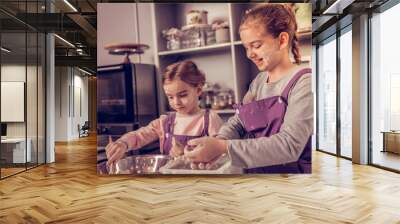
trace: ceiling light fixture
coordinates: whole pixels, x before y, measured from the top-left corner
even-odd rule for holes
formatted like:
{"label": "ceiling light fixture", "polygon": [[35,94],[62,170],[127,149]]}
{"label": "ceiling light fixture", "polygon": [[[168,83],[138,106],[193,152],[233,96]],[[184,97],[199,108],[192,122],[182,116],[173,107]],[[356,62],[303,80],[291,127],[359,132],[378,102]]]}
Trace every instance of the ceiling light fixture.
{"label": "ceiling light fixture", "polygon": [[329,14],[342,14],[344,9],[346,8],[356,0],[337,0],[325,10],[324,11],[322,14],[326,15]]}
{"label": "ceiling light fixture", "polygon": [[74,12],[78,12],[78,10],[69,2],[67,1],[69,0],[64,0],[64,3],[68,5]]}
{"label": "ceiling light fixture", "polygon": [[2,47],[0,48],[2,52],[3,51],[7,53],[10,53],[12,51],[6,48]]}
{"label": "ceiling light fixture", "polygon": [[94,75],[93,74],[89,72],[78,67],[78,71],[79,70],[84,73],[90,76]]}
{"label": "ceiling light fixture", "polygon": [[60,36],[56,34],[53,35],[68,45],[74,48],[75,48],[75,45],[65,39]]}

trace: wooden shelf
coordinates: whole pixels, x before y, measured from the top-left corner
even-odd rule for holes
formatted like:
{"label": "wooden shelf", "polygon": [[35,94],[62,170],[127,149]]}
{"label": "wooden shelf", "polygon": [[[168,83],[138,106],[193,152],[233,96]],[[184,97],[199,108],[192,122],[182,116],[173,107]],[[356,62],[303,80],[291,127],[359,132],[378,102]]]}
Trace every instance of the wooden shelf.
{"label": "wooden shelf", "polygon": [[237,111],[236,110],[232,109],[223,109],[221,110],[213,110],[218,114],[233,114]]}
{"label": "wooden shelf", "polygon": [[159,56],[163,56],[179,54],[188,54],[212,52],[212,51],[224,49],[229,49],[232,43],[230,42],[226,42],[228,43],[215,44],[201,47],[193,48],[182,49],[170,51],[163,51],[158,53]]}
{"label": "wooden shelf", "polygon": [[242,45],[242,41],[238,40],[240,41],[234,41],[233,44],[236,45]]}
{"label": "wooden shelf", "polygon": [[[237,111],[234,109],[225,109],[219,110],[209,109],[217,113],[218,114],[233,114]],[[176,111],[165,111],[168,113],[174,112]]]}

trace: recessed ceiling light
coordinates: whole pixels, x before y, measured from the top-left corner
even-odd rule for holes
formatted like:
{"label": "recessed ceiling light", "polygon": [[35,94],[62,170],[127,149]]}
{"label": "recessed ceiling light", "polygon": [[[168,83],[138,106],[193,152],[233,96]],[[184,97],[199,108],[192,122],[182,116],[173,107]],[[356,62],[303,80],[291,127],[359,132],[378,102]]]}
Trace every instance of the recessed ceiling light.
{"label": "recessed ceiling light", "polygon": [[56,34],[53,35],[68,45],[74,48],[75,48],[75,45],[74,45],[70,42],[60,36]]}
{"label": "recessed ceiling light", "polygon": [[327,8],[322,14],[342,14],[344,9],[346,8],[356,0],[337,0]]}
{"label": "recessed ceiling light", "polygon": [[89,72],[78,67],[78,71],[79,70],[84,73],[90,76],[93,75],[93,74]]}
{"label": "recessed ceiling light", "polygon": [[1,51],[3,51],[7,53],[10,53],[12,51],[4,47],[1,47],[1,49],[0,47]]}
{"label": "recessed ceiling light", "polygon": [[65,2],[73,11],[78,12],[78,10],[69,2],[67,1],[69,0],[64,0],[64,4]]}

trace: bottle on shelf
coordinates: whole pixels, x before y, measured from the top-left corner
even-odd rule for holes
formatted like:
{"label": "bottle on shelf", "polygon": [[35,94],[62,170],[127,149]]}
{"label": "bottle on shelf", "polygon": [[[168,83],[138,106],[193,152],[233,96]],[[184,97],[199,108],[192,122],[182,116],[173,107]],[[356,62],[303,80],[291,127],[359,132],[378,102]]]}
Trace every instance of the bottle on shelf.
{"label": "bottle on shelf", "polygon": [[212,106],[212,99],[213,95],[211,91],[207,91],[205,95],[205,108],[210,109]]}
{"label": "bottle on shelf", "polygon": [[221,109],[219,104],[219,100],[217,95],[214,95],[213,98],[212,107],[210,107],[214,110],[218,110]]}

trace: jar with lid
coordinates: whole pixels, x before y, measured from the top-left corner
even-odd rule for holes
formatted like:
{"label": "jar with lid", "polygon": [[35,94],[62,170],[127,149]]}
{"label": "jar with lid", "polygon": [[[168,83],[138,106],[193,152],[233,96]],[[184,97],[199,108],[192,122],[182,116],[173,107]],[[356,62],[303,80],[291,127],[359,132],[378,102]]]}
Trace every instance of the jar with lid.
{"label": "jar with lid", "polygon": [[203,93],[202,97],[204,97],[204,102],[205,108],[209,108],[208,109],[212,107],[213,98],[214,94],[214,87],[211,83],[207,82],[206,82],[203,87]]}
{"label": "jar with lid", "polygon": [[235,102],[234,101],[234,97],[232,92],[230,92],[228,96],[228,100],[227,105],[229,108],[232,108]]}
{"label": "jar with lid", "polygon": [[[210,25],[206,24],[192,24],[194,25],[189,25],[182,27],[183,37],[183,48],[192,48],[199,47],[207,45],[208,37],[208,33],[211,29],[212,30]],[[210,39],[211,43],[212,39]]]}
{"label": "jar with lid", "polygon": [[219,99],[219,103],[220,109],[224,109],[228,107],[228,102],[229,92],[225,91],[223,91],[218,94]]}
{"label": "jar with lid", "polygon": [[205,108],[210,109],[212,107],[213,99],[213,95],[214,95],[212,91],[207,91],[205,95]]}
{"label": "jar with lid", "polygon": [[217,110],[221,109],[220,106],[219,102],[219,98],[218,95],[214,95],[213,98],[212,107],[211,107],[212,109]]}
{"label": "jar with lid", "polygon": [[199,24],[208,24],[208,12],[204,10],[191,10],[187,13],[186,18],[186,25]]}
{"label": "jar with lid", "polygon": [[163,36],[167,41],[166,46],[167,50],[177,50],[181,48],[181,41],[183,33],[178,29],[173,27],[162,31]]}

